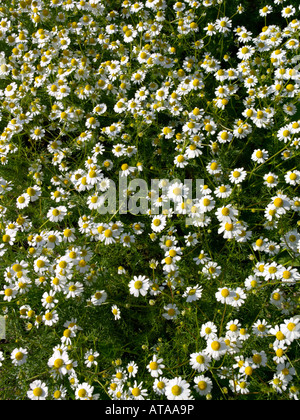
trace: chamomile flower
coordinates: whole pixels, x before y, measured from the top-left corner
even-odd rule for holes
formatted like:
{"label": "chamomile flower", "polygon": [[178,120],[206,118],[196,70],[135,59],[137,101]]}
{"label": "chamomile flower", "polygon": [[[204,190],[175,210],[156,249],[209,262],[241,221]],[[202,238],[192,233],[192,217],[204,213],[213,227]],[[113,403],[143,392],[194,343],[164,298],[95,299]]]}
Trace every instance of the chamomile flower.
{"label": "chamomile flower", "polygon": [[280,374],[274,374],[272,380],[269,381],[269,383],[272,387],[277,393],[282,394],[287,388],[288,384]]}
{"label": "chamomile flower", "polygon": [[27,208],[30,202],[30,198],[28,194],[26,193],[24,193],[17,198],[16,202],[16,206],[18,209],[22,209]]}
{"label": "chamomile flower", "polygon": [[55,291],[50,291],[49,293],[45,292],[42,297],[42,304],[45,309],[50,310],[54,308],[58,302],[58,300],[54,298],[55,294]]}
{"label": "chamomile flower", "polygon": [[229,205],[219,208],[218,209],[216,212],[216,216],[220,222],[225,223],[231,223],[231,222],[236,220],[236,218],[238,215],[238,210],[236,210],[230,203]]}
{"label": "chamomile flower", "polygon": [[206,354],[203,352],[198,352],[190,354],[190,362],[189,362],[192,368],[198,372],[205,372],[209,367],[211,362],[211,358]]}
{"label": "chamomile flower", "polygon": [[200,199],[199,203],[201,212],[203,213],[208,212],[214,209],[216,203],[212,196],[210,195],[205,195]]}
{"label": "chamomile flower", "polygon": [[26,192],[30,198],[30,201],[33,202],[37,201],[41,195],[41,188],[37,185],[35,185],[35,186],[27,188]]}
{"label": "chamomile flower", "polygon": [[242,183],[245,179],[247,175],[247,172],[243,169],[245,168],[236,168],[230,173],[229,180],[234,184],[238,184]]}
{"label": "chamomile flower", "polygon": [[158,396],[162,396],[165,395],[166,386],[167,386],[169,380],[166,378],[161,376],[157,378],[156,378],[153,384],[153,390]]}
{"label": "chamomile flower", "polygon": [[180,377],[176,377],[168,382],[168,383],[165,390],[165,395],[168,400],[189,400],[191,396],[190,384]]}
{"label": "chamomile flower", "polygon": [[252,57],[252,56],[255,52],[255,48],[254,48],[251,46],[246,45],[239,49],[237,56],[240,60],[247,60]]}
{"label": "chamomile flower", "polygon": [[286,382],[290,382],[293,378],[296,372],[295,368],[291,366],[289,362],[285,362],[283,363],[279,363],[277,366],[277,374],[282,375],[282,376]]}
{"label": "chamomile flower", "polygon": [[273,10],[272,6],[268,5],[265,6],[261,9],[259,11],[260,16],[264,17],[273,12]]}
{"label": "chamomile flower", "polygon": [[37,127],[33,129],[32,130],[30,134],[30,135],[32,139],[38,141],[36,140],[40,140],[44,137],[45,133],[45,130],[41,127]]}
{"label": "chamomile flower", "polygon": [[290,201],[288,197],[284,194],[278,193],[277,195],[272,197],[271,199],[272,201],[271,203],[273,207],[277,214],[282,215],[286,213],[290,208]]}
{"label": "chamomile flower", "polygon": [[190,302],[199,300],[202,296],[202,292],[203,290],[201,286],[197,285],[194,287],[189,287],[187,288],[182,296],[182,297],[186,298],[186,302]]}
{"label": "chamomile flower", "polygon": [[29,391],[27,393],[27,397],[31,400],[37,401],[46,400],[46,399],[48,396],[48,388],[45,383],[40,380],[35,380],[37,381],[32,382],[29,387]]}
{"label": "chamomile flower", "polygon": [[227,353],[227,347],[225,343],[222,338],[215,337],[207,340],[207,346],[204,351],[208,356],[215,360],[218,360]]}
{"label": "chamomile flower", "polygon": [[85,382],[83,383],[79,383],[76,388],[75,391],[75,399],[78,400],[88,400],[92,398],[94,390],[94,387],[89,385],[89,384]]}
{"label": "chamomile flower", "polygon": [[154,232],[158,233],[164,230],[167,224],[167,220],[166,216],[160,215],[156,215],[158,216],[154,216],[152,220],[151,227],[153,231]]}
{"label": "chamomile flower", "polygon": [[53,400],[57,401],[60,400],[65,400],[67,395],[67,390],[64,386],[60,386],[60,387],[54,390],[53,395]]}
{"label": "chamomile flower", "polygon": [[223,198],[221,199],[227,198],[231,195],[232,189],[230,185],[220,185],[216,190],[215,188],[214,194],[215,194],[217,198]]}
{"label": "chamomile flower", "polygon": [[99,306],[103,304],[107,299],[107,293],[103,290],[99,291],[97,291],[92,295],[91,300],[92,304],[96,306]]}
{"label": "chamomile flower", "polygon": [[98,196],[98,195],[96,192],[95,194],[89,197],[88,196],[87,203],[90,210],[95,210],[101,207],[104,203],[104,201],[105,201],[103,196]]}
{"label": "chamomile flower", "polygon": [[290,5],[291,6],[284,7],[281,12],[281,13],[284,18],[288,18],[294,15],[296,11],[295,7]]}
{"label": "chamomile flower", "polygon": [[[176,19],[170,19],[167,2],[156,0],[124,2],[114,9],[99,0],[50,0],[48,8],[39,3],[16,0],[14,9],[0,10],[0,38],[6,45],[5,51],[0,52],[0,123],[0,163],[5,169],[0,180],[0,256],[4,265],[0,297],[3,303],[3,315],[12,321],[19,316],[29,337],[35,328],[37,336],[45,328],[51,348],[51,329],[57,332],[48,373],[52,384],[38,382],[24,391],[32,399],[66,399],[65,380],[76,399],[85,400],[97,399],[93,380],[80,379],[80,367],[97,370],[98,354],[96,348],[86,347],[80,360],[72,360],[68,353],[83,339],[76,321],[68,315],[75,308],[105,314],[116,327],[127,324],[129,311],[137,309],[136,327],[147,353],[149,333],[138,325],[143,311],[141,303],[147,300],[152,321],[162,322],[167,329],[182,328],[190,321],[189,335],[195,335],[192,326],[197,327],[199,344],[187,358],[192,375],[166,379],[162,372],[173,367],[165,357],[165,336],[161,337],[153,348],[155,356],[144,364],[145,382],[137,381],[138,364],[143,357],[137,352],[136,361],[123,359],[114,362],[115,370],[102,372],[112,399],[121,400],[147,398],[150,390],[159,398],[174,399],[212,398],[212,382],[207,374],[213,361],[215,379],[219,377],[238,399],[249,393],[255,397],[260,367],[268,375],[273,392],[297,399],[297,391],[293,383],[294,343],[299,337],[295,288],[300,278],[299,270],[293,264],[300,254],[300,235],[297,228],[300,201],[297,188],[300,180],[296,160],[299,147],[300,121],[297,116],[297,98],[299,94],[299,36],[298,7],[284,0],[276,0],[250,9],[266,26],[256,33],[238,23],[238,15],[249,11],[242,4],[216,11],[214,0],[177,1],[170,7]],[[125,187],[126,178],[137,179],[141,174],[144,181],[164,177],[145,194],[152,207],[143,215],[127,214],[122,202],[114,209],[104,205],[119,176],[127,199],[136,199],[132,186]],[[93,328],[83,313],[81,320],[84,336],[88,337],[93,329],[95,344],[100,336],[114,347],[114,333],[110,338]],[[39,373],[39,363],[32,363],[32,349],[28,349],[28,361],[24,368],[13,359],[14,369],[26,370],[35,379]],[[205,321],[193,324],[196,308],[200,299],[205,307]],[[192,174],[208,183],[193,188],[183,180]],[[254,346],[253,341],[269,341],[271,353]],[[124,295],[117,292],[124,283],[128,299],[141,301],[131,308]],[[264,302],[264,315],[252,311]],[[213,305],[204,305],[209,294]],[[218,46],[213,42],[215,37],[222,39]],[[81,40],[79,47],[74,49],[76,39]],[[11,170],[17,171],[13,184]],[[219,308],[214,318],[214,302]],[[10,317],[16,303],[19,309]],[[27,158],[20,162],[24,150]],[[176,367],[185,362],[179,358]],[[24,185],[22,174],[29,180]],[[202,27],[204,37],[198,36]]]}
{"label": "chamomile flower", "polygon": [[270,172],[264,175],[264,184],[269,188],[273,188],[277,186],[278,184],[278,176],[275,174]]}
{"label": "chamomile flower", "polygon": [[252,160],[257,163],[262,164],[268,159],[268,151],[264,150],[266,149],[260,150],[262,149],[255,149],[251,157]]}
{"label": "chamomile flower", "polygon": [[118,320],[121,319],[121,312],[117,305],[112,305],[111,310],[111,311],[114,316],[114,320]]}
{"label": "chamomile flower", "polygon": [[50,208],[47,214],[47,216],[51,222],[58,222],[62,221],[65,217],[67,213],[67,208],[64,206],[60,206],[56,208]]}
{"label": "chamomile flower", "polygon": [[202,324],[200,332],[200,336],[206,339],[206,340],[211,339],[217,336],[217,327],[213,322],[209,321],[208,323]]}
{"label": "chamomile flower", "polygon": [[64,292],[66,296],[66,299],[80,297],[84,290],[83,284],[82,283],[77,281],[76,282],[72,282],[67,283],[65,287]]}
{"label": "chamomile flower", "polygon": [[288,171],[285,176],[285,180],[287,184],[294,186],[299,185],[300,183],[300,171],[296,170],[292,171]]}
{"label": "chamomile flower", "polygon": [[122,177],[126,177],[133,173],[135,170],[135,168],[130,166],[126,163],[125,162],[122,166],[121,164],[121,175]]}
{"label": "chamomile flower", "polygon": [[213,384],[211,379],[203,375],[199,375],[194,378],[194,384],[195,382],[194,388],[199,395],[204,396],[210,393],[213,387]]}
{"label": "chamomile flower", "polygon": [[225,16],[224,18],[218,19],[217,19],[215,23],[216,27],[216,30],[220,32],[221,33],[226,34],[231,31],[232,23],[232,22],[229,18]]}
{"label": "chamomile flower", "polygon": [[288,340],[292,342],[292,341],[297,340],[300,336],[300,327],[299,318],[295,317],[291,318],[284,321],[284,324],[281,324],[281,328],[284,335],[287,339]]}
{"label": "chamomile flower", "polygon": [[229,288],[225,287],[221,288],[218,288],[218,292],[216,292],[215,296],[217,300],[218,301],[224,304],[231,304],[234,297],[234,291]]}
{"label": "chamomile flower", "polygon": [[28,354],[28,350],[23,348],[17,348],[13,350],[10,356],[11,359],[14,366],[21,366],[27,362]]}
{"label": "chamomile flower", "polygon": [[184,184],[176,182],[176,183],[173,184],[169,186],[168,191],[168,197],[175,203],[180,203],[187,197],[189,190]]}
{"label": "chamomile flower", "polygon": [[136,243],[135,242],[135,238],[132,234],[128,233],[123,233],[120,238],[120,243],[125,247],[130,248],[132,244]]}
{"label": "chamomile flower", "polygon": [[49,263],[49,259],[46,257],[40,256],[42,257],[40,257],[34,261],[34,268],[35,272],[39,273],[43,273],[48,269]]}
{"label": "chamomile flower", "polygon": [[261,320],[259,319],[253,324],[252,329],[253,334],[258,336],[259,337],[263,337],[267,336],[270,332],[270,330],[271,326],[267,323],[267,321],[263,319]]}
{"label": "chamomile flower", "polygon": [[154,355],[151,362],[147,365],[147,368],[151,376],[156,378],[160,375],[162,375],[162,369],[166,368],[164,367],[166,366],[162,363],[164,359],[160,358],[159,358],[155,355]]}
{"label": "chamomile flower", "polygon": [[56,376],[62,377],[67,374],[67,364],[68,366],[70,360],[68,355],[66,351],[65,351],[55,350],[52,355],[48,361],[48,366],[52,369],[52,373],[55,377]]}
{"label": "chamomile flower", "polygon": [[57,311],[55,310],[47,312],[42,316],[42,319],[45,325],[50,327],[57,323],[59,321],[59,317]]}
{"label": "chamomile flower", "polygon": [[143,382],[138,383],[135,379],[133,386],[129,387],[129,396],[134,400],[144,400],[148,396],[148,392],[147,389],[143,389]]}
{"label": "chamomile flower", "polygon": [[234,295],[232,300],[230,304],[235,308],[238,308],[242,306],[247,298],[247,294],[246,294],[244,289],[240,287],[237,287],[237,288],[233,290]]}
{"label": "chamomile flower", "polygon": [[162,315],[165,319],[170,320],[176,319],[179,314],[179,312],[178,308],[176,304],[169,304],[164,306],[165,313]]}
{"label": "chamomile flower", "polygon": [[13,283],[4,285],[3,290],[0,291],[0,294],[3,295],[3,300],[9,302],[14,299],[17,295],[18,292],[15,287],[15,284],[11,284]]}
{"label": "chamomile flower", "polygon": [[217,278],[221,273],[221,266],[219,266],[216,262],[210,261],[208,261],[204,266],[202,269],[202,273],[207,277],[213,278]]}
{"label": "chamomile flower", "polygon": [[70,243],[75,241],[76,239],[75,232],[75,228],[67,228],[63,230],[62,241],[65,243]]}
{"label": "chamomile flower", "polygon": [[134,276],[134,277],[129,283],[129,288],[130,294],[131,294],[136,297],[142,296],[146,296],[147,293],[150,287],[149,279],[145,276],[139,275],[141,276]]}
{"label": "chamomile flower", "polygon": [[174,160],[174,163],[177,168],[185,168],[188,164],[188,162],[184,156],[184,155],[181,154],[181,155],[176,156]]}
{"label": "chamomile flower", "polygon": [[85,359],[85,365],[89,368],[91,368],[93,366],[97,366],[98,363],[96,359],[99,357],[99,353],[94,351],[91,348],[90,350],[86,352],[84,357]]}
{"label": "chamomile flower", "polygon": [[215,24],[213,23],[209,23],[204,29],[206,32],[208,36],[212,36],[216,34],[217,33],[217,29]]}

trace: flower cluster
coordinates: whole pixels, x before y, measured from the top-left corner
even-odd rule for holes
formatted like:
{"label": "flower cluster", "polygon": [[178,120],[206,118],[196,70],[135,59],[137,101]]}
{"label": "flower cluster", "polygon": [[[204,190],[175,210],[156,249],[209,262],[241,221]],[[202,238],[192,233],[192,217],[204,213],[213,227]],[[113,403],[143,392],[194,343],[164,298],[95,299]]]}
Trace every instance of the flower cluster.
{"label": "flower cluster", "polygon": [[[82,0],[5,0],[0,8],[0,310],[10,327],[7,342],[0,344],[0,366],[6,366],[18,398],[100,400],[105,392],[112,399],[163,399],[238,398],[259,393],[277,398],[298,399],[296,343],[300,335],[299,309],[300,205],[300,172],[298,168],[300,128],[299,100],[300,88],[299,7],[282,0],[260,7],[236,1],[195,0],[174,1],[158,0],[125,1]],[[137,214],[130,211],[127,200],[152,206]],[[142,179],[148,186],[148,192],[136,192],[135,184]],[[252,8],[253,22],[247,20],[248,7]],[[119,188],[112,201],[110,192]],[[21,386],[18,374],[25,375]],[[267,24],[270,16],[277,24]],[[44,356],[38,359],[37,347]]]}

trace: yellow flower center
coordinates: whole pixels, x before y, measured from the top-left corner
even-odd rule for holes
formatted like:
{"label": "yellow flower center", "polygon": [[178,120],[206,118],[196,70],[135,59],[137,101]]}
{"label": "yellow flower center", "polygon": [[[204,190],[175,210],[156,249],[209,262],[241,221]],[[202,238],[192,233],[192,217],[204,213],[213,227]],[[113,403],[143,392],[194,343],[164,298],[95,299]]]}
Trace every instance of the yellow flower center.
{"label": "yellow flower center", "polygon": [[296,324],[291,322],[291,323],[288,324],[287,327],[289,331],[293,331],[295,329],[296,325]]}
{"label": "yellow flower center", "polygon": [[280,198],[276,198],[273,203],[274,203],[275,207],[279,208],[283,206],[283,204],[284,204],[282,199]]}
{"label": "yellow flower center", "polygon": [[78,395],[81,399],[82,398],[86,397],[86,393],[87,394],[85,389],[81,389],[78,391]]}
{"label": "yellow flower center", "polygon": [[34,389],[33,392],[34,396],[37,397],[41,397],[43,394],[43,390],[39,387],[38,387]]}
{"label": "yellow flower center", "polygon": [[212,350],[217,351],[220,349],[221,345],[218,341],[213,341],[211,344],[211,346]]}
{"label": "yellow flower center", "polygon": [[57,359],[53,362],[55,363],[53,364],[56,369],[60,369],[63,365],[64,363],[62,359]]}
{"label": "yellow flower center", "polygon": [[208,199],[204,199],[203,201],[203,205],[206,207],[210,205],[210,200]]}
{"label": "yellow flower center", "polygon": [[7,289],[6,289],[4,293],[5,295],[5,296],[9,297],[12,296],[13,292],[13,290],[9,288]]}
{"label": "yellow flower center", "polygon": [[52,212],[52,214],[55,218],[56,217],[60,215],[60,211],[58,209],[54,209]]}
{"label": "yellow flower center", "polygon": [[223,208],[221,212],[223,216],[229,216],[230,212],[230,209],[225,207],[226,208]]}
{"label": "yellow flower center", "polygon": [[113,234],[112,230],[108,229],[104,232],[104,236],[107,238],[109,238],[113,236]]}
{"label": "yellow flower center", "polygon": [[141,393],[140,389],[137,387],[135,388],[133,388],[132,391],[132,395],[136,397],[138,397]]}
{"label": "yellow flower center", "polygon": [[266,328],[265,325],[261,324],[257,326],[257,328],[260,332],[264,332]]}
{"label": "yellow flower center", "polygon": [[262,358],[260,354],[254,354],[252,358],[253,362],[257,364],[261,363],[262,362]]}
{"label": "yellow flower center", "polygon": [[157,362],[153,361],[155,362],[151,362],[149,366],[151,370],[157,370],[158,369],[158,365]]}
{"label": "yellow flower center", "polygon": [[163,389],[165,388],[165,383],[161,381],[157,383],[157,388],[162,390]]}
{"label": "yellow flower center", "polygon": [[223,289],[221,292],[222,297],[224,297],[225,298],[229,296],[229,294],[230,294],[228,289]]}
{"label": "yellow flower center", "polygon": [[248,365],[245,369],[245,373],[247,376],[251,376],[253,373],[253,368],[249,366]]}
{"label": "yellow flower center", "polygon": [[36,264],[38,268],[43,268],[45,266],[45,262],[42,260],[38,260]]}
{"label": "yellow flower center", "polygon": [[172,317],[173,316],[175,315],[175,309],[174,308],[170,308],[169,310],[168,308],[168,315]]}
{"label": "yellow flower center", "polygon": [[134,288],[138,290],[142,288],[143,284],[143,282],[141,281],[136,281],[134,284]]}
{"label": "yellow flower center", "polygon": [[35,196],[36,192],[33,188],[28,188],[27,190],[27,194],[31,197]]}
{"label": "yellow flower center", "polygon": [[177,157],[178,164],[179,163],[183,163],[185,160],[184,156],[181,155]]}
{"label": "yellow flower center", "polygon": [[207,387],[207,383],[204,381],[200,381],[199,383],[198,381],[198,386],[199,390],[204,391]]}
{"label": "yellow flower center", "polygon": [[15,358],[17,361],[21,361],[23,359],[24,355],[22,352],[17,352],[15,356]]}
{"label": "yellow flower center", "polygon": [[281,341],[285,339],[285,338],[284,334],[280,331],[279,330],[276,334],[276,336],[277,340]]}
{"label": "yellow flower center", "polygon": [[182,392],[182,390],[180,386],[176,385],[172,387],[171,390],[172,394],[176,396],[179,396]]}

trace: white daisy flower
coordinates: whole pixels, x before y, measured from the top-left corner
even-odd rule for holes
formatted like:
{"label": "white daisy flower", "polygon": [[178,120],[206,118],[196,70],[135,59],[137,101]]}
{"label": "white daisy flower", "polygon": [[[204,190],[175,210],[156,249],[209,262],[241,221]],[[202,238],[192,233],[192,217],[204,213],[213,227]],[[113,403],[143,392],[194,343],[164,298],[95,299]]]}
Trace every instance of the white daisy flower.
{"label": "white daisy flower", "polygon": [[39,380],[36,380],[30,384],[30,388],[28,392],[27,393],[28,398],[31,400],[46,400],[46,399],[48,395],[48,388],[45,383]]}
{"label": "white daisy flower", "polygon": [[146,296],[147,293],[150,287],[149,279],[145,276],[140,275],[138,276],[134,276],[133,280],[130,281],[128,287],[129,285],[129,289],[130,293],[136,297],[142,296]]}

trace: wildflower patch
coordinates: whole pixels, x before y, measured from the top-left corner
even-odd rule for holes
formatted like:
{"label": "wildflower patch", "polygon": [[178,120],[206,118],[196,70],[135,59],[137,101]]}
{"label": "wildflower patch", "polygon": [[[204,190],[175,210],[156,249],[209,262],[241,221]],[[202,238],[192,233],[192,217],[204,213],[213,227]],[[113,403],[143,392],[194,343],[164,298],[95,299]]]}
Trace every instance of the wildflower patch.
{"label": "wildflower patch", "polygon": [[[174,1],[158,0],[2,0],[0,11],[0,398],[13,400],[203,400],[251,399],[295,400],[299,398],[299,349],[300,181],[299,158],[300,119],[299,100],[300,87],[299,4],[294,0],[255,1],[195,0]],[[163,406],[153,404],[153,413],[164,412]],[[176,406],[182,415],[188,406]]]}

